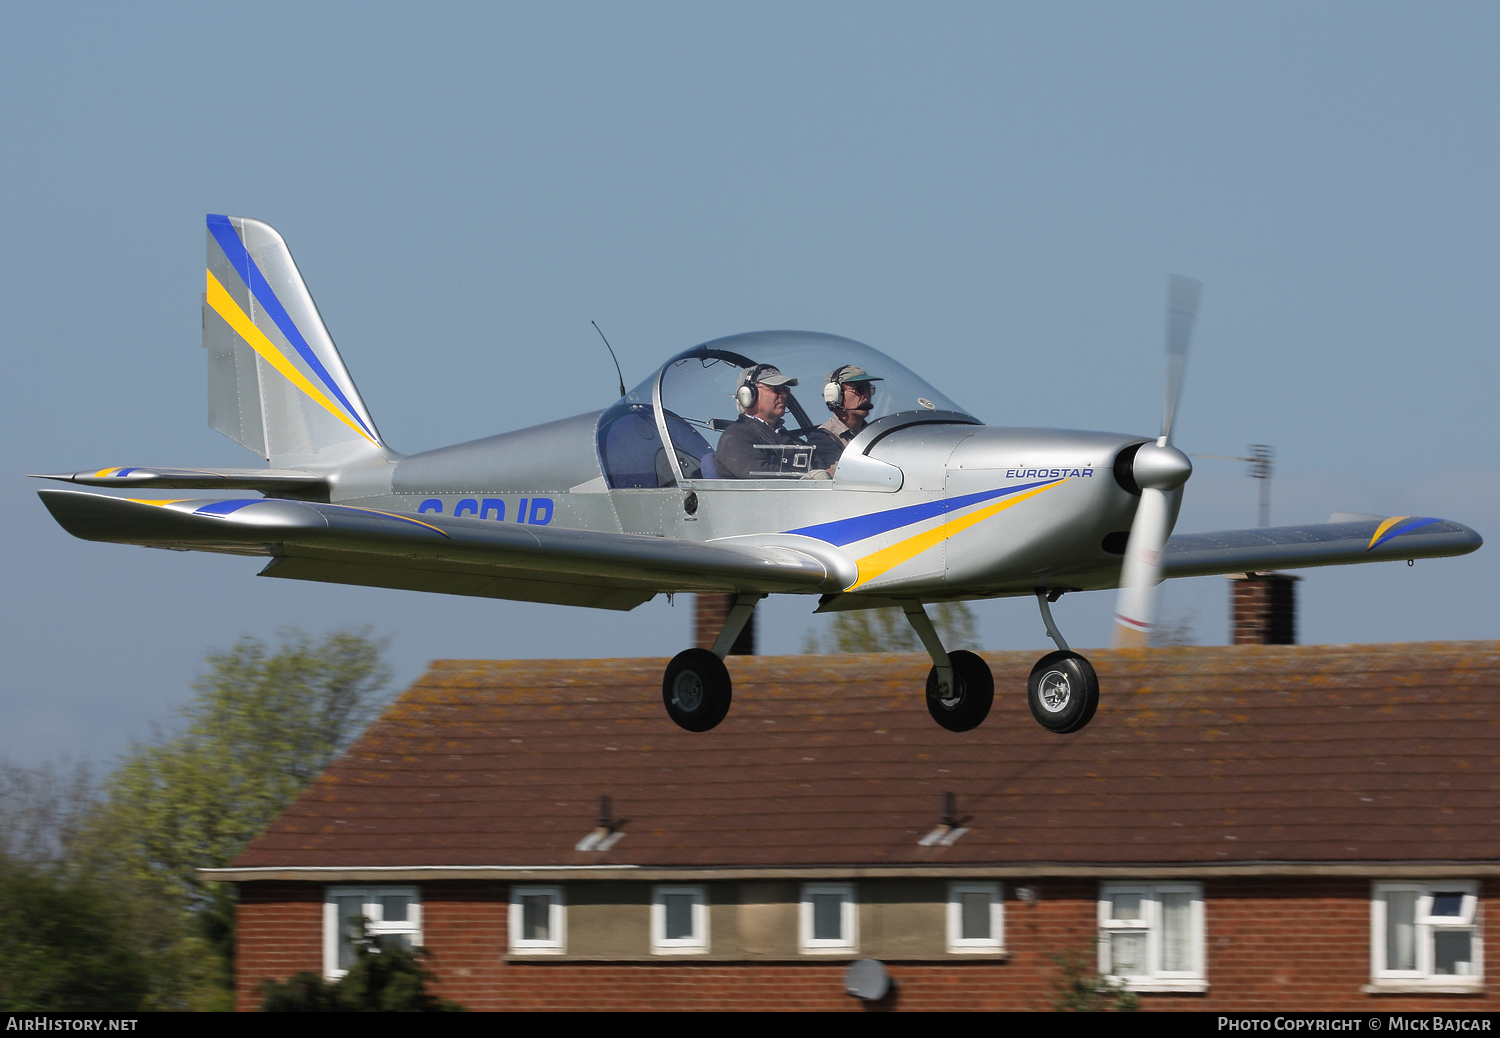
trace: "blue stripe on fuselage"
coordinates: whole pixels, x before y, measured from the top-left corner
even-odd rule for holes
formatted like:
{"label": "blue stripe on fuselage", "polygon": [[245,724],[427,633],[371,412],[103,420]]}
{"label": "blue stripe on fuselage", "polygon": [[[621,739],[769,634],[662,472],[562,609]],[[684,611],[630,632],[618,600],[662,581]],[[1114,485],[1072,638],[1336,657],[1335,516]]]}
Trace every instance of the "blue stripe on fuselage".
{"label": "blue stripe on fuselage", "polygon": [[817,538],[841,546],[858,541],[974,504],[1049,484],[1056,480],[1045,480],[888,510],[793,530],[787,532]]}

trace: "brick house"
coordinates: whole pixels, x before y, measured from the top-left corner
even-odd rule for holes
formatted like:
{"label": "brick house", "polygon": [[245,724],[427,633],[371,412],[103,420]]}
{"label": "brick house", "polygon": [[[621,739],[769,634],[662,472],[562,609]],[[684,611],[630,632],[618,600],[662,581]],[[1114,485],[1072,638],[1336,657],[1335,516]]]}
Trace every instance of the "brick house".
{"label": "brick house", "polygon": [[[920,696],[928,662],[914,655],[729,658],[737,697],[728,721],[704,735],[677,730],[661,711],[660,660],[437,662],[231,866],[203,876],[239,884],[237,980],[241,1008],[256,1007],[260,982],[308,969],[336,976],[348,953],[346,919],[363,914],[374,932],[427,947],[443,995],[474,1009],[1050,1009],[1060,974],[1054,955],[1073,953],[1139,991],[1143,1009],[1493,1010],[1484,968],[1485,924],[1500,885],[1500,642],[1416,645],[1223,647],[1092,653],[1105,692],[1097,720],[1075,736],[1050,735],[1030,719],[1023,690],[1033,653],[990,653],[999,695],[989,721],[971,733],[951,734],[930,722]],[[882,961],[897,987],[875,1004],[848,996],[843,975],[853,959]]]}

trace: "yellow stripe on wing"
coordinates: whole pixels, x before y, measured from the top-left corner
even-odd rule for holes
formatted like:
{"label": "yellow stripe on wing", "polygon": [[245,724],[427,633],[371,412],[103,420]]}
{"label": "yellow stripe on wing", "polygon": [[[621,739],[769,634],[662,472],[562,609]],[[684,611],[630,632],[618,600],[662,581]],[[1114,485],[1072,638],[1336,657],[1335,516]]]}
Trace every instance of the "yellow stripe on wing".
{"label": "yellow stripe on wing", "polygon": [[375,514],[423,526],[441,534],[446,538],[452,539],[450,535],[439,527],[407,515],[363,507],[344,505],[336,506],[346,510]]}
{"label": "yellow stripe on wing", "polygon": [[846,590],[854,590],[924,551],[998,513],[1067,481],[1063,479],[1015,496],[955,519],[862,558],[858,561],[859,579]]}
{"label": "yellow stripe on wing", "polygon": [[254,323],[210,271],[206,272],[207,300],[214,310],[263,358],[311,398],[355,432],[373,444],[378,445],[373,438],[348,417],[304,376]]}
{"label": "yellow stripe on wing", "polygon": [[167,500],[147,499],[125,499],[132,503],[136,503],[161,507],[172,504],[193,499],[171,499]]}
{"label": "yellow stripe on wing", "polygon": [[1386,519],[1379,526],[1372,537],[1367,547],[1367,551],[1373,548],[1384,534],[1392,527],[1410,517],[1408,516],[1399,516]]}

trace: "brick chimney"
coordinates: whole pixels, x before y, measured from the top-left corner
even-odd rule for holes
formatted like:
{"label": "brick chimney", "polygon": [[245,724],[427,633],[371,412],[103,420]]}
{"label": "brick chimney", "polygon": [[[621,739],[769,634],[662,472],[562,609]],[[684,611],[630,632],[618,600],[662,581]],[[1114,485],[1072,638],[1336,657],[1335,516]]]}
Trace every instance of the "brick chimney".
{"label": "brick chimney", "polygon": [[[708,649],[712,648],[728,616],[734,596],[727,594],[697,594],[694,603],[694,642],[697,647]],[[730,650],[730,655],[755,655],[755,639],[756,615],[752,614]]]}
{"label": "brick chimney", "polygon": [[1294,575],[1279,573],[1264,573],[1230,577],[1231,599],[1231,640],[1233,644],[1282,645],[1296,644],[1296,617],[1295,584],[1300,578]]}

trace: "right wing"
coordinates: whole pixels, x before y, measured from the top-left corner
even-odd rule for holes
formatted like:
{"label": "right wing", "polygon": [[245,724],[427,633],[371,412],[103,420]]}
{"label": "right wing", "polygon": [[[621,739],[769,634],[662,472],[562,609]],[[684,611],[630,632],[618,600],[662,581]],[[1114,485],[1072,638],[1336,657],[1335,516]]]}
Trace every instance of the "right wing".
{"label": "right wing", "polygon": [[1171,536],[1163,551],[1162,567],[1164,578],[1250,572],[1462,555],[1477,550],[1484,541],[1475,531],[1459,523],[1433,518],[1403,516],[1386,518],[1365,517],[1348,521]]}
{"label": "right wing", "polygon": [[747,539],[731,545],[556,528],[426,514],[421,517],[344,505],[274,499],[143,501],[79,492],[46,490],[38,492],[49,511],[68,532],[83,539],[163,548],[273,557],[261,575],[328,582],[628,610],[663,592],[713,592],[812,593],[844,590],[854,564],[828,545],[807,538]]}

